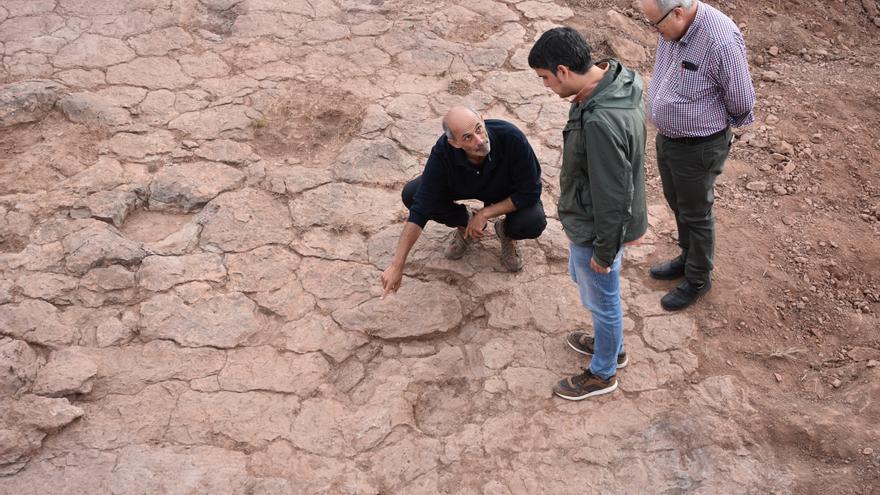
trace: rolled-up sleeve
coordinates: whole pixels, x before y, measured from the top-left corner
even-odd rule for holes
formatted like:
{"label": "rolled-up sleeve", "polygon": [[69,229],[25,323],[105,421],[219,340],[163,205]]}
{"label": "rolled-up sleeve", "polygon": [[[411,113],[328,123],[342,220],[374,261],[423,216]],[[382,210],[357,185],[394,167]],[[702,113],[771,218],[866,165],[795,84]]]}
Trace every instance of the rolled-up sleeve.
{"label": "rolled-up sleeve", "polygon": [[514,189],[510,196],[511,200],[517,209],[527,208],[537,203],[540,199],[542,188],[540,175],[541,171],[539,163],[534,151],[523,133],[512,137],[510,145],[511,152],[509,156]]}

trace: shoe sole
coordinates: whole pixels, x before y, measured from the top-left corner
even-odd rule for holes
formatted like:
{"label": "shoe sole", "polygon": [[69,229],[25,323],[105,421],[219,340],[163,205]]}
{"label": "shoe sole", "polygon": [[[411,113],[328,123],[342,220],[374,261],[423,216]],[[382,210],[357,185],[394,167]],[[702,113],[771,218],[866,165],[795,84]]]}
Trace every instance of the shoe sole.
{"label": "shoe sole", "polygon": [[616,379],[614,383],[611,387],[594,391],[581,396],[576,396],[576,397],[564,395],[554,389],[554,394],[564,399],[572,401],[579,401],[591,397],[607,394],[615,391],[618,387],[618,382]]}
{"label": "shoe sole", "polygon": [[682,278],[686,275],[683,273],[675,275],[659,275],[652,273],[650,273],[650,277],[656,280],[674,280]]}
{"label": "shoe sole", "polygon": [[[592,354],[581,350],[576,347],[572,344],[570,340],[566,339],[566,342],[572,350],[579,353],[583,355],[590,356],[592,357]],[[617,363],[617,369],[621,369],[626,367],[628,363],[628,358],[622,363]]]}
{"label": "shoe sole", "polygon": [[696,304],[708,291],[706,293],[698,295],[692,302],[686,305],[679,307],[670,307],[663,303],[661,298],[661,307],[665,310],[671,312],[675,312],[683,310]]}
{"label": "shoe sole", "polygon": [[690,304],[685,306],[679,307],[668,307],[668,306],[661,303],[661,307],[666,311],[670,312],[674,312],[681,311],[692,305],[694,304],[692,303]]}
{"label": "shoe sole", "polygon": [[520,265],[516,267],[512,267],[507,265],[502,262],[502,265],[508,272],[515,273],[522,271],[523,265]]}

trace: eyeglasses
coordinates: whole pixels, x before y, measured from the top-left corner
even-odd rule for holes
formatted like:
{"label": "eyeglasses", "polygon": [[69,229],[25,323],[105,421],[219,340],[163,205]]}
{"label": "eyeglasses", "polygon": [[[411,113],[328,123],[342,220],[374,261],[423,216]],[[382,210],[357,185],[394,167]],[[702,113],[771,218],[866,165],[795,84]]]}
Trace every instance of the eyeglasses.
{"label": "eyeglasses", "polygon": [[648,23],[653,29],[657,29],[662,22],[677,8],[680,8],[677,6],[668,10],[658,21],[654,22],[651,21],[646,19]]}

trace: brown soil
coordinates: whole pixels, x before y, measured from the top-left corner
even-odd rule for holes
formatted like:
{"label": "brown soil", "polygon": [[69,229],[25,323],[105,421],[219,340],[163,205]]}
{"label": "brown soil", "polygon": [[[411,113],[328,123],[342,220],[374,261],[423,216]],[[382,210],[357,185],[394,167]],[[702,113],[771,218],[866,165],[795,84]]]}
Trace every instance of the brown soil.
{"label": "brown soil", "polygon": [[309,162],[322,163],[333,157],[359,128],[364,116],[364,106],[355,96],[348,92],[342,92],[315,85],[292,85],[283,91],[264,112],[264,118],[255,122],[255,148],[260,155],[278,158],[286,156],[308,157],[305,166],[309,166]]}
{"label": "brown soil", "polygon": [[[703,337],[700,352],[701,374],[733,373],[748,384],[751,399],[761,412],[761,422],[744,426],[776,446],[779,460],[791,466],[797,482],[795,493],[880,493],[880,468],[865,448],[877,444],[880,420],[880,383],[871,380],[867,363],[848,356],[853,347],[880,349],[880,297],[880,225],[877,214],[880,207],[880,171],[875,164],[880,157],[880,111],[876,81],[879,73],[880,31],[867,17],[860,2],[764,1],[736,2],[735,19],[742,24],[749,47],[758,95],[755,124],[741,133],[760,133],[764,127],[768,138],[792,143],[796,150],[809,143],[813,155],[799,153],[779,163],[770,151],[738,141],[718,185],[716,208],[717,243],[714,293],[694,309]],[[751,193],[745,186],[753,180],[787,188],[787,194]],[[649,163],[649,187],[654,201],[663,201],[655,168]],[[761,82],[764,70],[779,73],[778,82]],[[646,279],[645,283],[660,290],[670,285]],[[666,255],[676,254],[675,242],[670,236]]]}
{"label": "brown soil", "polygon": [[[861,1],[790,1],[726,2],[720,7],[738,22],[747,41],[757,93],[754,124],[742,130],[717,186],[716,209],[717,241],[713,293],[693,310],[703,336],[700,353],[701,377],[731,372],[748,384],[750,396],[761,412],[762,422],[743,426],[776,446],[779,460],[790,465],[798,482],[794,493],[880,493],[880,467],[876,458],[862,452],[880,439],[880,383],[871,380],[867,362],[849,357],[852,348],[880,349],[880,167],[880,91],[874,82],[880,75],[880,29],[873,23]],[[572,23],[591,40],[597,60],[612,55],[603,33],[590,27],[603,22],[608,7],[640,20],[636,2],[569,0],[576,14]],[[649,203],[664,202],[654,159],[648,163]],[[794,146],[795,154],[785,159],[775,155],[770,141],[784,141]],[[661,291],[671,287],[632,269],[625,276],[640,278],[647,286]],[[674,227],[665,234],[669,247],[656,258],[677,255]],[[751,193],[745,186],[754,180],[769,183],[770,193]],[[745,143],[746,133],[764,136],[766,147],[760,148]],[[654,56],[637,68],[650,76]],[[762,81],[765,70],[779,74],[776,82]],[[774,193],[772,185],[784,186],[786,195]]]}
{"label": "brown soil", "polygon": [[35,123],[18,125],[4,130],[0,135],[0,195],[19,193],[27,193],[52,189],[57,182],[82,171],[97,158],[95,143],[100,141],[103,131],[93,130],[81,125],[71,123],[58,113],[52,113],[47,118]]}

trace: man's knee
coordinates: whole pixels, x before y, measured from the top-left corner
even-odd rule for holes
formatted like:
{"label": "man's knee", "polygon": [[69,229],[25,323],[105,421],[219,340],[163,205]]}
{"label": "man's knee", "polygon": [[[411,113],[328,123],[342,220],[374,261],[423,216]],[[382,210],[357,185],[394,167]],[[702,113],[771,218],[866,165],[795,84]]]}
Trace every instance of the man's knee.
{"label": "man's knee", "polygon": [[403,188],[401,195],[403,203],[409,210],[414,202],[415,195],[420,185],[421,177],[415,179],[406,183],[406,184]]}
{"label": "man's knee", "polygon": [[516,215],[509,215],[505,221],[505,234],[512,239],[516,240],[527,239],[534,239],[540,236],[546,228],[547,224],[546,218],[543,209],[540,205],[536,206],[520,212]]}
{"label": "man's knee", "polygon": [[703,210],[699,211],[689,210],[691,211],[681,211],[678,216],[679,221],[687,225],[691,228],[712,228],[714,225],[714,216],[711,209],[708,211]]}

